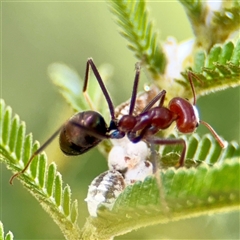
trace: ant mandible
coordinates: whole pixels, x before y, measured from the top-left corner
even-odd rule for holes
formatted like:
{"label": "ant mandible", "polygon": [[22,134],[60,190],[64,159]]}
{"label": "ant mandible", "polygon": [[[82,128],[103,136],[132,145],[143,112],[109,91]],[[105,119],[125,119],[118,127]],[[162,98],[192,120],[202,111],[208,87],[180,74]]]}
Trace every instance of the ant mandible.
{"label": "ant mandible", "polygon": [[[42,152],[49,143],[60,133],[59,141],[61,150],[67,155],[81,155],[97,145],[104,139],[119,139],[127,135],[130,141],[136,143],[143,140],[151,144],[176,145],[182,145],[183,149],[179,161],[179,166],[183,166],[187,147],[186,142],[182,139],[162,139],[154,135],[159,131],[166,129],[175,121],[177,129],[182,133],[193,133],[200,123],[207,127],[219,143],[221,147],[224,147],[224,143],[218,135],[209,124],[199,119],[197,110],[195,106],[196,102],[196,95],[192,80],[192,77],[199,78],[189,71],[188,76],[193,95],[193,105],[188,100],[178,97],[173,98],[169,103],[168,108],[163,106],[166,91],[164,90],[157,94],[138,115],[134,116],[133,113],[135,105],[140,74],[140,64],[136,63],[136,70],[131,99],[130,98],[129,114],[123,115],[120,119],[116,119],[115,114],[114,105],[99,73],[91,57],[87,61],[83,90],[83,94],[86,93],[89,76],[89,69],[91,68],[95,76],[107,102],[111,117],[109,127],[100,113],[91,110],[77,113],[72,117],[62,126],[38,149],[34,152],[26,165],[22,170],[11,177],[10,182],[12,184],[14,178],[25,172],[35,156]],[[154,107],[153,106],[159,101],[158,106]]]}

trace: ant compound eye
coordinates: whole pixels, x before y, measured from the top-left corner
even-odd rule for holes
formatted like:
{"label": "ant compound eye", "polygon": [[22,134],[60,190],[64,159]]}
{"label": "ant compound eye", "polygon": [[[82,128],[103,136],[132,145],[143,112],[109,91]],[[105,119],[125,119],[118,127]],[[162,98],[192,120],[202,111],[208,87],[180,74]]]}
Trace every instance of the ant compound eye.
{"label": "ant compound eye", "polygon": [[181,133],[191,133],[195,130],[199,123],[199,119],[198,112],[195,106],[193,105],[185,99],[177,97],[175,98],[173,98],[169,103],[169,108],[172,112],[176,113],[178,117],[177,118],[176,122],[177,128]]}
{"label": "ant compound eye", "polygon": [[96,146],[106,135],[107,130],[107,126],[103,118],[99,113],[92,111],[84,111],[86,112],[81,112],[74,115],[63,127],[60,133],[59,141],[61,150],[67,155],[78,155],[82,154],[92,148]]}
{"label": "ant compound eye", "polygon": [[99,206],[103,206],[111,210],[117,198],[124,189],[125,188],[125,184],[123,176],[117,171],[111,170],[113,171],[107,171],[101,174],[93,180],[89,187],[87,197],[85,200],[87,203],[89,214],[93,217],[97,217],[97,213]]}

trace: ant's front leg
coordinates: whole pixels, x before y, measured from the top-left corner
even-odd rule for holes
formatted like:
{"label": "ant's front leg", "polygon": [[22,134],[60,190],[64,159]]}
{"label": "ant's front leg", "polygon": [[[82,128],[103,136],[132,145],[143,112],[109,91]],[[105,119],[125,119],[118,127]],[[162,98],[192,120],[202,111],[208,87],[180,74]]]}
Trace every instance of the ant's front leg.
{"label": "ant's front leg", "polygon": [[113,120],[115,119],[115,115],[114,106],[110,96],[100,75],[99,71],[98,71],[96,66],[94,63],[92,58],[89,58],[87,61],[86,66],[85,77],[83,87],[83,93],[88,102],[92,105],[91,101],[87,93],[86,93],[89,76],[89,72],[90,66],[95,76],[102,91],[107,102],[109,109],[112,121]]}
{"label": "ant's front leg", "polygon": [[179,167],[185,166],[184,165],[185,157],[187,148],[185,140],[181,139],[162,139],[158,137],[152,136],[146,138],[146,141],[152,144],[165,145],[182,145],[183,147],[183,148],[179,161]]}

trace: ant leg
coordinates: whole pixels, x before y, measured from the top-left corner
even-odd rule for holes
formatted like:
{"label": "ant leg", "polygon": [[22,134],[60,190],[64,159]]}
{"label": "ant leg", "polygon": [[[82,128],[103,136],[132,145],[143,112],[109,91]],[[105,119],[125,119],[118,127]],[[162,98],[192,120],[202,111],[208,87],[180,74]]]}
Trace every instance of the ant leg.
{"label": "ant leg", "polygon": [[163,139],[156,137],[153,136],[145,138],[147,142],[154,144],[163,145],[182,145],[183,147],[183,148],[179,161],[179,167],[180,167],[184,166],[184,163],[186,152],[187,147],[186,144],[185,140],[181,139]]}
{"label": "ant leg", "polygon": [[159,105],[157,106],[162,107],[165,99],[166,92],[167,91],[163,90],[155,96],[147,105],[142,111],[141,113],[148,111],[159,99]]}
{"label": "ant leg", "polygon": [[155,144],[150,144],[150,162],[152,163],[153,167],[153,173],[155,174],[158,170],[157,156],[158,154],[156,150],[155,149]]}
{"label": "ant leg", "polygon": [[9,182],[10,182],[11,186],[13,184],[13,180],[18,176],[21,174],[22,174],[26,171],[30,164],[33,160],[35,156],[36,156],[44,150],[55,138],[59,133],[61,130],[63,126],[61,126],[44,144],[33,153],[27,163],[23,169],[15,174],[11,177]]}
{"label": "ant leg", "polygon": [[150,144],[150,152],[151,150],[150,159],[151,164],[152,162],[153,168],[153,173],[155,176],[157,184],[159,188],[159,199],[162,206],[162,208],[166,216],[170,217],[169,208],[167,204],[165,196],[166,196],[164,186],[162,180],[161,173],[161,169],[158,168],[157,158],[158,154],[154,147],[156,145],[154,144]]}
{"label": "ant leg", "polygon": [[115,120],[115,115],[114,106],[109,94],[101,77],[99,73],[95,64],[94,63],[92,58],[90,58],[87,60],[86,69],[84,82],[83,89],[83,94],[86,95],[86,93],[89,75],[89,67],[91,67],[94,74],[104,95],[108,105],[112,121],[113,120]]}
{"label": "ant leg", "polygon": [[132,131],[133,132],[128,132],[127,137],[128,135],[129,140],[134,143],[136,143],[142,140],[143,139],[147,139],[149,135],[150,136],[151,136],[157,133],[160,130],[155,126],[150,126],[152,125],[148,126],[146,126],[137,136],[137,133]]}
{"label": "ant leg", "polygon": [[[138,83],[139,85],[140,69],[140,63],[136,63],[135,68],[136,66],[136,72],[133,87],[132,94],[130,102],[129,113],[129,115],[133,115],[132,114],[134,110],[137,95]],[[146,107],[140,112],[142,113],[147,111],[159,100],[160,100],[159,105],[160,108],[163,105],[165,97],[166,91],[164,90],[162,90],[158,95],[154,97]]]}
{"label": "ant leg", "polygon": [[200,123],[206,126],[212,134],[221,147],[224,148],[227,146],[227,142],[221,139],[220,137],[215,131],[207,122],[200,120]]}
{"label": "ant leg", "polygon": [[136,70],[134,82],[132,92],[130,103],[129,111],[129,115],[132,115],[133,113],[136,101],[137,93],[138,86],[139,82],[140,72],[140,63],[137,62],[135,66]]}

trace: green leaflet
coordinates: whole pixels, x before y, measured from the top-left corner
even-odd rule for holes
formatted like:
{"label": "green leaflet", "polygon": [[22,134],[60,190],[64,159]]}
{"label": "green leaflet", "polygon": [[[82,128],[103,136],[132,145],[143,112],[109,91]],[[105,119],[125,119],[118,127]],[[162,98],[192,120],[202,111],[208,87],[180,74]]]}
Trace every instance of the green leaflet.
{"label": "green leaflet", "polygon": [[[235,174],[239,167],[239,159],[229,160],[220,165],[212,167],[206,165],[202,165],[197,168],[192,168],[187,170],[183,168],[178,170],[171,168],[161,173],[161,179],[163,187],[161,194],[163,194],[168,208],[169,214],[175,215],[181,218],[181,215],[199,213],[207,210],[212,211],[224,211],[224,207],[227,209],[232,207],[234,208],[238,206],[239,202],[239,189]],[[156,212],[154,214],[164,215],[164,210],[157,200],[159,196],[159,191],[154,177],[148,177],[143,183],[139,182],[132,186],[128,187],[124,193],[120,195],[114,206],[113,212],[117,211],[120,215],[128,212],[127,208],[134,208],[133,215],[144,214],[149,215],[148,209],[144,209],[144,206],[151,205],[156,207],[151,209]],[[144,189],[147,191],[140,191],[140,189]],[[165,216],[166,219],[169,216]]]}
{"label": "green leaflet", "polygon": [[[211,16],[209,8],[206,2],[196,0],[190,1],[180,1],[186,11],[193,28],[195,36],[193,48],[191,50],[191,44],[187,45],[189,49],[181,49],[179,44],[177,51],[175,48],[176,54],[180,51],[190,51],[188,56],[183,57],[184,54],[177,56],[167,56],[162,52],[167,52],[167,49],[161,50],[159,41],[151,23],[148,19],[148,14],[145,1],[110,1],[110,7],[116,21],[121,28],[120,32],[129,43],[129,47],[135,54],[137,58],[149,71],[152,75],[152,78],[156,80],[156,84],[165,89],[172,97],[175,92],[180,92],[184,98],[192,98],[192,93],[186,72],[182,74],[186,81],[180,80],[176,80],[185,88],[180,91],[178,85],[173,85],[169,79],[174,76],[174,72],[166,72],[168,66],[172,64],[183,66],[179,71],[184,71],[188,65],[184,65],[193,57],[194,62],[190,67],[195,74],[202,80],[203,84],[198,81],[193,82],[198,96],[204,95],[214,91],[222,90],[228,87],[235,87],[240,85],[239,76],[240,72],[239,61],[240,52],[239,54],[240,41],[235,43],[228,42],[220,46],[229,36],[233,32],[239,28],[240,7],[238,2],[233,2],[230,8],[225,8],[223,2],[223,8],[218,12],[214,12]],[[222,31],[223,22],[225,25]],[[168,90],[168,85],[172,86]],[[181,58],[183,62],[179,62]]]}
{"label": "green leaflet", "polygon": [[[200,78],[202,82],[194,80],[194,84],[197,95],[199,96],[207,94],[213,91],[218,91],[223,90],[229,87],[236,87],[240,85],[240,80],[239,76],[240,72],[240,39],[234,44],[231,40],[223,45],[216,45],[211,48],[209,54],[202,50],[197,52],[194,57],[194,64],[191,70]],[[187,76],[187,72],[181,73],[186,80],[177,80],[185,89],[185,96],[192,96],[192,93]]]}
{"label": "green leaflet", "polygon": [[217,212],[222,212],[232,210],[237,210],[239,206],[239,185],[236,176],[239,172],[240,161],[238,157],[232,160],[226,160],[222,165],[216,165],[212,167],[204,164],[196,168],[184,169],[186,168],[178,169],[171,168],[160,173],[161,181],[161,186],[160,190],[155,177],[148,177],[142,182],[137,182],[133,185],[127,187],[117,200],[112,211],[107,210],[103,207],[98,209],[98,219],[91,218],[87,220],[96,227],[101,226],[101,234],[106,237],[119,235],[121,228],[121,234],[125,233],[131,230],[150,225],[164,223],[190,217]]}
{"label": "green leaflet", "polygon": [[11,231],[9,231],[4,237],[4,228],[2,223],[0,220],[0,240],[13,240],[14,238],[14,237]]}

